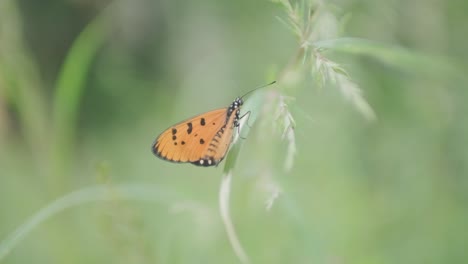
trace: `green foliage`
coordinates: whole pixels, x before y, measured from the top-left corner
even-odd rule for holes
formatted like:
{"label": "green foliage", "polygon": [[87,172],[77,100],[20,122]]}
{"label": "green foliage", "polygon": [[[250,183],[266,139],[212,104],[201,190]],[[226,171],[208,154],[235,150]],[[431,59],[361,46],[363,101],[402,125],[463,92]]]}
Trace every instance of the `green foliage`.
{"label": "green foliage", "polygon": [[53,150],[53,168],[50,181],[55,182],[53,192],[58,193],[64,189],[68,189],[64,182],[63,175],[69,168],[69,162],[73,158],[72,154],[75,146],[74,142],[80,104],[86,85],[91,65],[97,53],[104,43],[111,31],[111,21],[110,16],[114,6],[110,6],[96,19],[89,24],[80,33],[70,49],[58,75],[56,86],[54,91],[53,108],[54,139],[52,143],[54,147]]}
{"label": "green foliage", "polygon": [[[317,0],[291,1],[206,1],[188,2],[116,1],[106,7],[91,3],[42,1],[18,2],[10,0],[0,2],[0,250],[0,263],[235,263],[250,261],[254,263],[459,263],[467,260],[465,233],[459,229],[468,221],[468,178],[468,135],[466,76],[466,36],[460,26],[466,24],[466,3],[443,2],[365,1],[326,2]],[[154,157],[148,149],[157,134],[169,125],[197,113],[224,106],[257,85],[277,79],[277,83],[247,95],[242,110],[246,115],[239,137],[219,168],[204,168],[165,162]],[[218,201],[220,181],[226,187],[224,200]]]}

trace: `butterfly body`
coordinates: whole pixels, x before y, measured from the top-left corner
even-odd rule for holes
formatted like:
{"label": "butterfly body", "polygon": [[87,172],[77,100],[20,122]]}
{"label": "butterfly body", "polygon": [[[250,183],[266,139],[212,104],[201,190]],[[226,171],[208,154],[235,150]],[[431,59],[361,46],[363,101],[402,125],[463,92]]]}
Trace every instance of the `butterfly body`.
{"label": "butterfly body", "polygon": [[214,110],[195,116],[172,126],[159,135],[152,146],[152,150],[155,155],[160,158],[168,161],[180,163],[191,163],[198,166],[216,166],[223,160],[228,151],[233,138],[234,128],[239,127],[240,112],[240,108],[243,104],[242,98],[236,98],[229,107]]}

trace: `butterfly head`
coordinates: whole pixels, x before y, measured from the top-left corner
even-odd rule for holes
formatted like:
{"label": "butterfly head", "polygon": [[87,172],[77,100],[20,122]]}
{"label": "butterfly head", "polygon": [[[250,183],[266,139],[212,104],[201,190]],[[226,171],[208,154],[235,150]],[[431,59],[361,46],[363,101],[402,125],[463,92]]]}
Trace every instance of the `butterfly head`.
{"label": "butterfly head", "polygon": [[228,108],[227,111],[228,109],[228,115],[229,115],[233,112],[238,109],[242,106],[244,101],[243,100],[243,99],[238,97],[238,98],[235,99]]}
{"label": "butterfly head", "polygon": [[232,108],[235,109],[236,109],[243,105],[243,99],[239,97],[235,99],[231,105]]}
{"label": "butterfly head", "polygon": [[239,118],[240,112],[240,108],[243,104],[243,99],[240,97],[239,97],[235,99],[228,108],[227,110],[226,123],[227,123],[231,115],[234,113],[235,117],[234,119],[234,123],[233,123],[235,127],[239,126],[239,125],[238,121],[240,117]]}

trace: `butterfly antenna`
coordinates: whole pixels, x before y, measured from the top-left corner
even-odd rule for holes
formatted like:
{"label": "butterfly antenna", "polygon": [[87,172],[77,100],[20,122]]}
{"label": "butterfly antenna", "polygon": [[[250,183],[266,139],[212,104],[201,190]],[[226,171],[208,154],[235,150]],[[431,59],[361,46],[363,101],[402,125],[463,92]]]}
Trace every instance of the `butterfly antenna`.
{"label": "butterfly antenna", "polygon": [[242,96],[240,97],[243,98],[247,95],[257,90],[271,85],[276,83],[276,81],[272,81],[272,82],[258,87],[246,93]]}

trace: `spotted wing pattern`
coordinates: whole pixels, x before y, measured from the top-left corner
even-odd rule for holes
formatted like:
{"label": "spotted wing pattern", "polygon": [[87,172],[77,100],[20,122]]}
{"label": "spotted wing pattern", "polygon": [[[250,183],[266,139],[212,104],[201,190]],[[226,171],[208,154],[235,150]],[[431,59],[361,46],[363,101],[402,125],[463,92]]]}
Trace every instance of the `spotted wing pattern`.
{"label": "spotted wing pattern", "polygon": [[234,128],[238,126],[239,114],[240,107],[243,103],[242,99],[238,98],[228,107],[210,111],[196,116],[181,122],[169,128],[159,135],[152,146],[152,150],[155,155],[165,160],[173,162],[184,163],[188,162],[200,166],[212,166],[217,165],[223,160],[229,149],[232,140]]}

